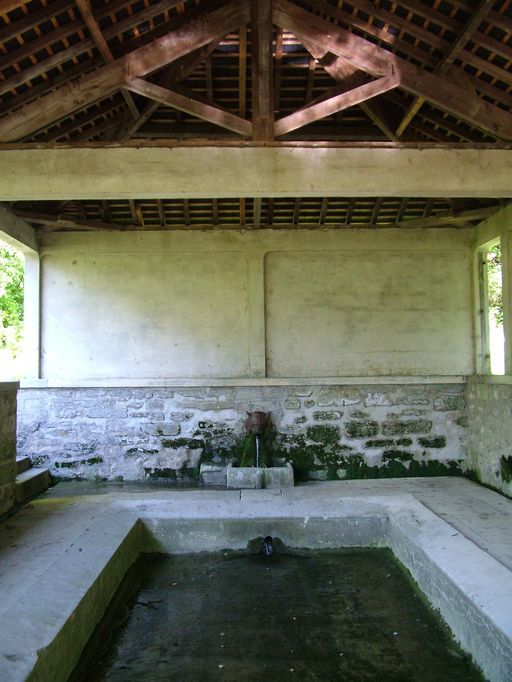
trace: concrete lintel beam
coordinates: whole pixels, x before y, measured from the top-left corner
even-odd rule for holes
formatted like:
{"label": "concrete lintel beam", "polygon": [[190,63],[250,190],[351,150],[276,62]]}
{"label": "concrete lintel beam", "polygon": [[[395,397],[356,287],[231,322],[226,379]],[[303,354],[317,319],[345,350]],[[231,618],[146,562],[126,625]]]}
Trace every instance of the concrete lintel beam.
{"label": "concrete lintel beam", "polygon": [[371,148],[322,146],[307,147],[289,146],[250,147],[244,146],[186,146],[149,147],[117,146],[106,148],[0,149],[0,201],[45,199],[182,198],[333,196],[497,197],[512,197],[512,149],[464,149],[375,147]]}
{"label": "concrete lintel beam", "polygon": [[24,252],[28,249],[37,252],[39,251],[39,246],[35,231],[27,222],[14,214],[4,206],[0,206],[0,239],[8,243],[18,249]]}

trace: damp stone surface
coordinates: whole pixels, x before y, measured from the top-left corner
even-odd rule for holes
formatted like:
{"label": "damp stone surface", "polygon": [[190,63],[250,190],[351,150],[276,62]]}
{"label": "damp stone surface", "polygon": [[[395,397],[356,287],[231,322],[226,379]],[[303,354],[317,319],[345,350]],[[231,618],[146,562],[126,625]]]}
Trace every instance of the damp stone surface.
{"label": "damp stone surface", "polygon": [[[130,605],[127,615],[125,598],[106,617],[72,681],[162,681],[172,679],[183,681],[329,680],[391,682],[482,682],[484,678],[452,639],[444,625],[432,613],[406,573],[387,549],[347,549],[331,551],[274,554],[269,560],[262,554],[227,553],[168,556],[147,555],[140,559],[122,587]],[[107,653],[98,646],[117,622],[118,629]]]}

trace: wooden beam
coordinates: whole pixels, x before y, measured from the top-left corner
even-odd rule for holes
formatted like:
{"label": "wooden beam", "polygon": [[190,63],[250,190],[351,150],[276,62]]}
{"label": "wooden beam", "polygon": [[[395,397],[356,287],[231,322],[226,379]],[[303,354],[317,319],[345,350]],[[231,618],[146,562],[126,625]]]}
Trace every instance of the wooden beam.
{"label": "wooden beam", "polygon": [[485,219],[499,211],[501,207],[497,205],[498,206],[484,207],[456,213],[445,213],[432,215],[428,217],[424,217],[400,221],[393,225],[403,228],[418,228],[441,227],[451,225],[462,225],[467,223],[478,222]]}
{"label": "wooden beam", "polygon": [[261,221],[262,197],[255,197],[253,200],[253,228],[258,230],[261,226]]}
{"label": "wooden beam", "polygon": [[251,52],[252,74],[252,101],[253,139],[263,141],[273,139],[274,112],[273,97],[273,70],[272,47],[272,17],[271,0],[251,0]]}
{"label": "wooden beam", "polygon": [[239,83],[238,87],[239,91],[239,116],[245,119],[247,111],[247,25],[242,25],[239,30]]}
{"label": "wooden beam", "polygon": [[165,228],[167,224],[163,202],[161,199],[157,199],[157,205],[160,223],[161,227]]}
{"label": "wooden beam", "polygon": [[300,197],[296,197],[294,201],[293,226],[294,224],[294,226],[298,225],[299,221],[300,213],[301,202],[301,198]]}
{"label": "wooden beam", "polygon": [[[75,0],[76,4],[97,48],[107,64],[114,62],[114,57],[94,16],[90,2],[90,0]],[[131,95],[123,88],[121,91],[130,112],[136,120],[140,114]]]}
{"label": "wooden beam", "polygon": [[37,236],[33,227],[29,224],[22,217],[18,215],[6,206],[0,205],[0,238],[16,248],[21,249],[26,247],[35,251],[39,251],[39,245]]}
{"label": "wooden beam", "polygon": [[210,42],[219,34],[225,34],[248,20],[248,9],[246,3],[232,1],[219,8],[194,19],[189,23],[177,29],[82,78],[77,81],[63,86],[43,98],[0,120],[0,141],[8,142],[19,139],[110,94],[124,84],[126,79],[140,78],[193,51]]}
{"label": "wooden beam", "polygon": [[328,208],[328,204],[329,200],[327,196],[322,199],[322,202],[319,215],[319,219],[318,224],[322,227],[325,223]]}
{"label": "wooden beam", "polygon": [[4,15],[9,12],[20,7],[20,0],[0,0],[0,15]]}
{"label": "wooden beam", "polygon": [[[196,70],[200,65],[213,51],[219,42],[220,37],[207,45],[175,61],[165,70],[165,74],[158,80],[158,85],[172,89],[172,84],[183,80]],[[125,140],[131,138],[152,115],[161,106],[159,102],[152,101],[147,104],[138,118],[134,121],[130,118],[126,118],[119,127],[117,138]]]}
{"label": "wooden beam", "polygon": [[281,82],[282,70],[283,44],[283,29],[278,28],[276,31],[275,50],[274,88],[273,102],[274,102],[274,111],[280,111]]}
{"label": "wooden beam", "polygon": [[180,87],[180,92],[172,91],[142,79],[135,78],[125,82],[125,86],[131,91],[165,105],[193,115],[204,120],[232,131],[244,136],[252,136],[252,123],[212,104],[192,97],[192,91]]}
{"label": "wooden beam", "polygon": [[90,231],[106,230],[123,231],[134,228],[134,225],[123,225],[71,217],[67,216],[49,214],[23,210],[15,210],[16,216],[23,219],[28,222],[44,226],[45,231],[56,231],[62,229],[76,229]]}
{"label": "wooden beam", "polygon": [[[367,74],[355,68],[346,62],[343,58],[330,54],[328,59],[325,59],[325,51],[319,46],[308,40],[303,40],[303,44],[314,58],[334,80],[343,83],[347,86],[347,90],[367,83],[369,78]],[[361,102],[360,107],[377,127],[393,142],[396,138],[394,131],[395,127],[390,119],[389,113],[377,100]]]}
{"label": "wooden beam", "polygon": [[0,30],[0,43],[3,43],[30,30],[30,29],[47,20],[51,16],[61,13],[67,12],[69,8],[74,7],[74,0],[57,0],[54,2],[50,2],[43,6],[37,10],[32,10],[16,21],[5,24]]}
{"label": "wooden beam", "polygon": [[356,67],[376,76],[400,75],[401,81],[401,88],[417,96],[422,96],[443,110],[499,138],[508,140],[512,140],[512,118],[510,114],[488,103],[450,81],[425,71],[390,52],[354,34],[334,25],[330,22],[295,5],[287,0],[274,0],[273,18],[276,24],[293,32],[300,39],[308,39],[319,45],[327,52],[331,52],[343,58]]}
{"label": "wooden beam", "polygon": [[[274,132],[276,137],[307,125],[315,121],[363,102],[399,86],[400,78],[391,76],[382,78],[353,89],[346,92],[343,85],[333,89],[332,95],[327,99],[321,98],[320,102],[316,100],[309,105],[277,121],[274,126]],[[338,92],[341,86],[343,92]]]}
{"label": "wooden beam", "polygon": [[[480,4],[476,9],[467,23],[459,34],[456,40],[452,42],[448,50],[433,72],[442,74],[448,65],[452,64],[455,59],[464,48],[471,36],[478,28],[484,18],[491,10],[494,4],[494,0],[481,0]],[[424,97],[416,97],[408,110],[405,114],[396,131],[397,137],[400,137],[418,112],[425,101]]]}
{"label": "wooden beam", "polygon": [[[63,63],[77,58],[96,47],[91,37],[70,45],[66,48],[47,57],[0,82],[0,95],[16,87],[43,74],[51,69]],[[157,15],[169,10],[173,6],[178,4],[177,0],[167,0],[153,4],[134,15],[129,15],[126,19],[115,22],[104,30],[103,34],[106,40],[120,35]],[[121,2],[110,2],[97,9],[96,16],[98,21],[123,8],[130,3],[121,0]],[[31,54],[35,51],[33,41],[24,46],[23,51],[18,53],[18,61],[30,60]],[[72,31],[72,24],[65,24],[66,31],[62,38],[66,40]],[[52,13],[51,7],[45,7],[47,17]],[[52,32],[53,42],[58,38]],[[79,23],[81,29],[83,24]],[[16,103],[19,98],[15,98]]]}

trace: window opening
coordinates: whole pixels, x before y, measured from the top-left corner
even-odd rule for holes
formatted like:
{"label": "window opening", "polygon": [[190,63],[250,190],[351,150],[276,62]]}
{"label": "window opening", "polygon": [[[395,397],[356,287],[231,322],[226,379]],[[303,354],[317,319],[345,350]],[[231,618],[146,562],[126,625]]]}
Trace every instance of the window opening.
{"label": "window opening", "polygon": [[0,381],[6,381],[20,378],[23,373],[22,360],[24,296],[24,277],[25,263],[23,253],[0,239]]}
{"label": "window opening", "polygon": [[503,314],[502,258],[500,241],[498,240],[481,250],[481,262],[483,270],[481,280],[481,285],[483,289],[483,306],[484,324],[486,328],[486,333],[482,335],[484,346],[483,353],[485,360],[485,369],[493,375],[503,375],[505,371],[505,351]]}

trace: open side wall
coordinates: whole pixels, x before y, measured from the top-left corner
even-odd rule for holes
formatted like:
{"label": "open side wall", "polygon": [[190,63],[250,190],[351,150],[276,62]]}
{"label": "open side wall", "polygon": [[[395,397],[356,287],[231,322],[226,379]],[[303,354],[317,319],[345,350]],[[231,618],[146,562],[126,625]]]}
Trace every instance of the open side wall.
{"label": "open side wall", "polygon": [[[468,465],[477,480],[512,496],[512,376],[512,295],[512,205],[509,205],[497,214],[483,222],[477,229],[475,246],[477,250],[490,241],[498,237],[501,243],[502,257],[503,301],[503,319],[505,334],[505,376],[479,375],[468,378]],[[477,296],[475,302],[476,313],[475,317],[478,326],[480,311]]]}

